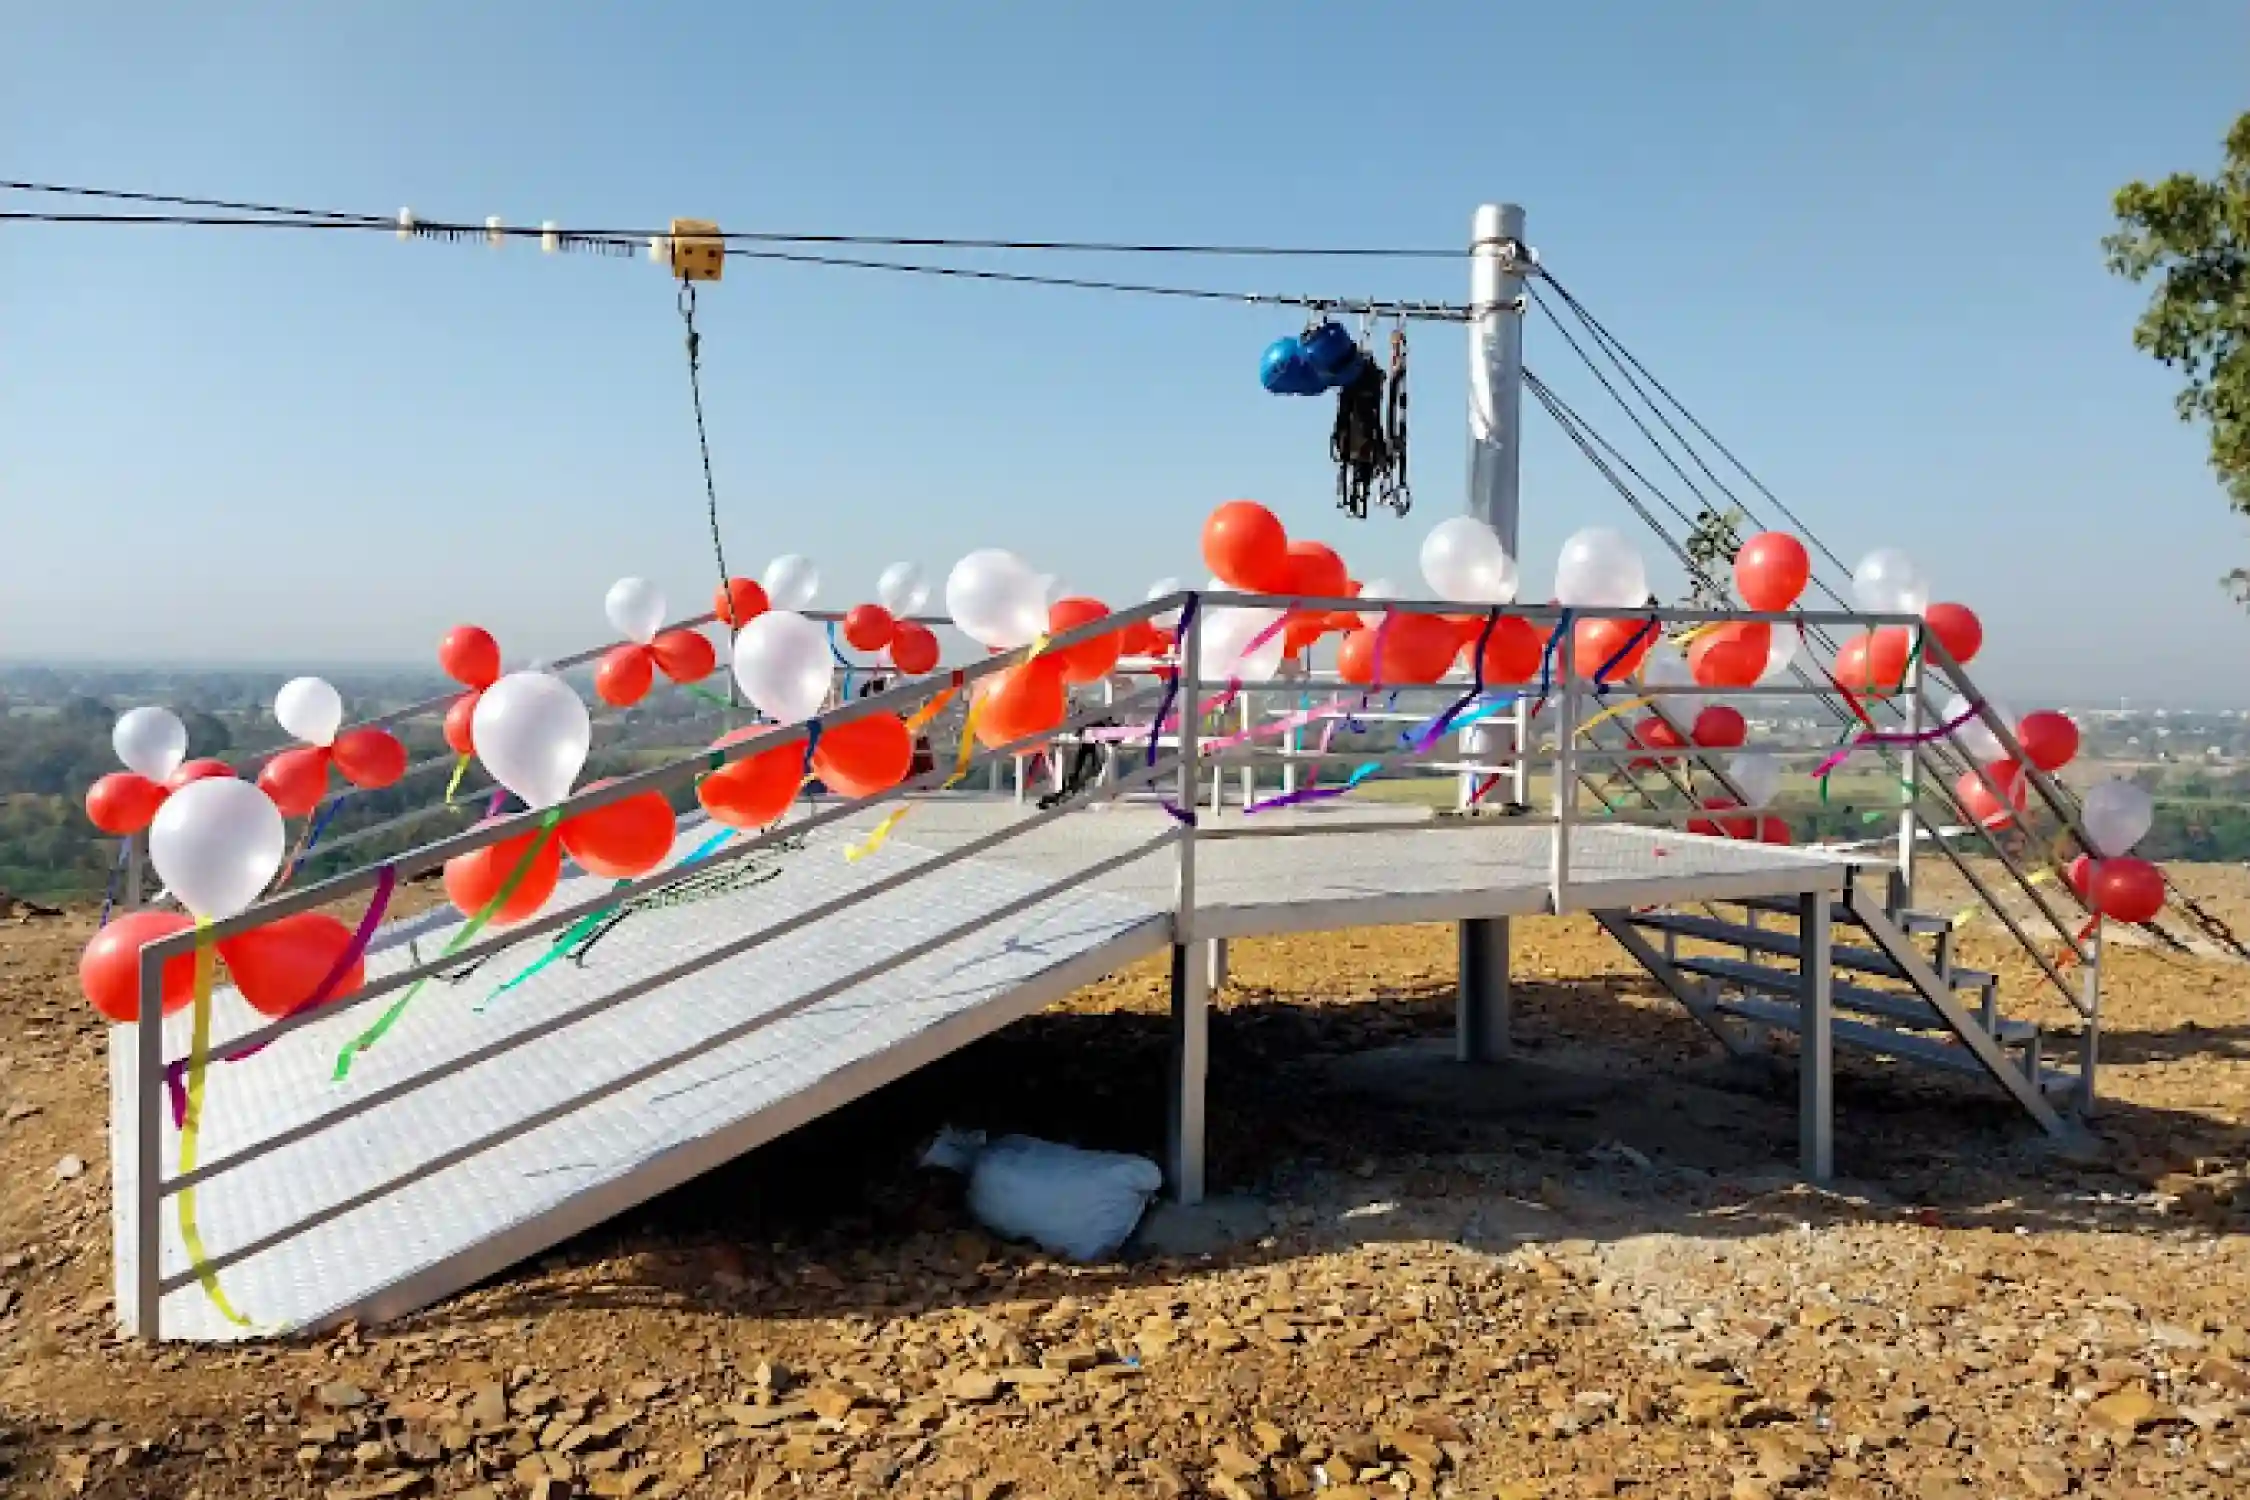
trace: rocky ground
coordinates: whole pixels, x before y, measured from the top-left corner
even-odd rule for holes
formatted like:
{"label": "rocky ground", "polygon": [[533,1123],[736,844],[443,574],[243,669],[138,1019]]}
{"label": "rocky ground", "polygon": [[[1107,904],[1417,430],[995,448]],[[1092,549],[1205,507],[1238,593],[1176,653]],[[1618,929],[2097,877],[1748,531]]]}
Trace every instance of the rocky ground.
{"label": "rocky ground", "polygon": [[1588,922],[1518,924],[1521,1061],[1475,1076],[1431,1060],[1450,1023],[1451,931],[1419,927],[1240,945],[1214,1033],[1214,1167],[1223,1213],[1157,1221],[1154,1240],[1114,1264],[1074,1268],[986,1238],[963,1211],[958,1180],[915,1168],[917,1149],[948,1123],[1153,1153],[1161,1135],[1162,987],[1154,970],[1120,977],[537,1263],[398,1325],[240,1350],[142,1349],[112,1332],[103,1042],[72,977],[84,915],[0,926],[0,1488],[11,1494],[192,1497],[934,1495],[989,1500],[1076,1496],[1395,1497],[2250,1496],[2250,969],[2132,949],[2111,953],[2104,1111],[2092,1148],[2053,1152],[1988,1092],[1845,1062],[1834,1191],[1793,1184],[1794,1090],[1786,1067],[1727,1065]]}

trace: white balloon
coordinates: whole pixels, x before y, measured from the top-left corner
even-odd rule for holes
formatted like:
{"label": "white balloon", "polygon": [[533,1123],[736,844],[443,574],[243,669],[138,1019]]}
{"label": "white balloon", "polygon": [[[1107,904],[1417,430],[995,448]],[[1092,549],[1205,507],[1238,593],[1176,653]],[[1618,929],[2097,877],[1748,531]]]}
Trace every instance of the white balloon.
{"label": "white balloon", "polygon": [[215,922],[242,912],[261,895],[280,868],[286,850],[283,817],[268,796],[252,782],[229,777],[214,777],[188,784],[167,796],[149,830],[150,859],[167,889],[195,916]]}
{"label": "white balloon", "polygon": [[1929,584],[1910,557],[1897,548],[1880,548],[1868,554],[1854,570],[1852,581],[1853,595],[1861,610],[1873,614],[1896,614],[1920,617],[1926,609],[1930,594]]}
{"label": "white balloon", "polygon": [[535,810],[552,806],[568,797],[591,747],[591,720],[585,704],[565,682],[551,674],[525,671],[508,674],[481,693],[472,714],[472,735],[477,758],[496,781]]}
{"label": "white balloon", "polygon": [[1424,579],[1439,599],[1496,604],[1513,603],[1518,589],[1517,567],[1490,526],[1474,517],[1462,516],[1444,520],[1430,530],[1420,549],[1419,562]]}
{"label": "white balloon", "polygon": [[811,718],[823,708],[833,680],[834,663],[826,632],[821,625],[794,612],[775,609],[751,620],[736,637],[733,650],[734,675],[753,705],[780,724],[794,724]]}
{"label": "white balloon", "polygon": [[1220,607],[1205,614],[1198,624],[1197,674],[1206,683],[1222,682],[1231,678],[1260,683],[1272,680],[1282,665],[1286,643],[1286,631],[1275,629],[1269,639],[1253,648],[1252,642],[1282,619],[1283,610]]}
{"label": "white balloon", "polygon": [[1779,681],[1788,671],[1796,656],[1799,639],[1796,631],[1779,626],[1772,627],[1768,660],[1759,680],[1762,684]]}
{"label": "white balloon", "polygon": [[[1972,705],[1964,696],[1956,694],[1947,699],[1940,712],[1938,727],[1964,720],[1953,732],[1953,742],[1980,764],[1987,764],[2004,758],[2007,752],[1982,715],[1972,713]],[[1987,704],[1995,718],[2012,727],[2018,716],[1995,700]]]}
{"label": "white balloon", "polygon": [[1784,773],[1780,761],[1772,754],[1761,751],[1744,751],[1731,756],[1728,765],[1729,777],[1745,799],[1744,806],[1763,807],[1771,805],[1780,792]]}
{"label": "white balloon", "polygon": [[1635,547],[1622,535],[1611,528],[1595,527],[1581,530],[1566,540],[1558,557],[1555,590],[1557,603],[1572,608],[1637,608],[1646,605],[1650,595],[1645,567]]}
{"label": "white balloon", "polygon": [[1042,601],[1045,607],[1050,610],[1053,605],[1069,595],[1067,583],[1057,574],[1050,573],[1038,575]]}
{"label": "white balloon", "polygon": [[1692,672],[1683,651],[1668,642],[1661,642],[1649,650],[1640,670],[1641,683],[1651,689],[1685,688],[1693,685]]}
{"label": "white balloon", "polygon": [[188,743],[188,732],[179,717],[166,707],[146,706],[133,708],[120,716],[113,729],[112,743],[117,756],[128,769],[159,784],[169,778],[185,759]]}
{"label": "white balloon", "polygon": [[1048,617],[1043,579],[1013,554],[999,549],[983,549],[964,556],[950,571],[944,588],[948,616],[959,630],[983,646],[1008,650],[1028,644],[1045,631]]}
{"label": "white balloon", "polygon": [[655,638],[667,617],[667,604],[663,595],[652,582],[638,577],[625,577],[614,583],[605,595],[604,608],[609,624],[627,641],[646,645]]}
{"label": "white balloon", "polygon": [[1401,593],[1393,583],[1385,577],[1364,582],[1359,597],[1377,600],[1394,600],[1402,597]]}
{"label": "white balloon", "polygon": [[2110,859],[2124,856],[2148,834],[2153,824],[2154,805],[2150,792],[2135,783],[2112,779],[2103,781],[2090,788],[2081,802],[2080,820],[2098,856]]}
{"label": "white balloon", "polygon": [[930,597],[930,586],[921,567],[908,560],[887,566],[877,581],[877,600],[892,616],[903,618],[919,614],[926,608]]}
{"label": "white balloon", "polygon": [[796,554],[786,554],[774,559],[765,570],[762,581],[771,608],[784,611],[800,611],[809,606],[817,594],[820,581],[818,570],[810,559]]}
{"label": "white balloon", "polygon": [[344,707],[338,691],[324,679],[307,676],[293,679],[283,685],[274,700],[274,715],[281,728],[295,738],[310,745],[326,747],[332,744],[342,725]]}

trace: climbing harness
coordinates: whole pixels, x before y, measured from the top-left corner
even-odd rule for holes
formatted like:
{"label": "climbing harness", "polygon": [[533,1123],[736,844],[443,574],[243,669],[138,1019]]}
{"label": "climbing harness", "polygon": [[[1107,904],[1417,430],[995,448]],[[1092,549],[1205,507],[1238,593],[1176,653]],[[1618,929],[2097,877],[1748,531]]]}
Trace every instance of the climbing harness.
{"label": "climbing harness", "polygon": [[1361,356],[1351,376],[1339,387],[1337,411],[1330,442],[1331,457],[1338,467],[1338,508],[1357,520],[1367,517],[1371,500],[1404,517],[1412,503],[1406,476],[1406,346],[1402,324],[1392,334],[1389,372],[1368,354],[1364,333],[1359,347]]}

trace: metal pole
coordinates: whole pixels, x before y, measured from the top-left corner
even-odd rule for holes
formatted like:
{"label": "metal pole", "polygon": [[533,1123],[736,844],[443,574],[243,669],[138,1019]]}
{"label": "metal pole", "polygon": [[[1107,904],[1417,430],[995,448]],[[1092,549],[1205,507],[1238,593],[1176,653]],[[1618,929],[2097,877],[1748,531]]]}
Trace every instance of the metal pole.
{"label": "metal pole", "polygon": [[1518,557],[1521,408],[1523,357],[1522,318],[1515,304],[1523,293],[1525,213],[1519,205],[1487,203],[1475,212],[1472,231],[1471,300],[1475,315],[1470,327],[1470,459],[1468,513],[1492,526],[1511,557]]}
{"label": "metal pole", "polygon": [[[2075,1105],[2080,1116],[2092,1116],[2097,1106],[2097,1073],[2100,1045],[2101,966],[2104,948],[2105,924],[2097,923],[2093,937],[2087,945],[2082,970],[2082,1009],[2085,1019],[2079,1050],[2079,1076],[2076,1084]],[[2034,1087],[2042,1086],[2035,1076]]]}
{"label": "metal pole", "polygon": [[[1195,826],[1191,821],[1179,834],[1171,966],[1171,1084],[1167,1126],[1167,1163],[1171,1190],[1178,1203],[1192,1205],[1201,1202],[1205,1189],[1205,1097],[1208,1063],[1208,1010],[1211,950],[1196,938]],[[1197,745],[1201,687],[1197,670],[1202,620],[1198,610],[1179,641],[1178,798],[1192,820],[1200,800],[1200,769]]]}
{"label": "metal pole", "polygon": [[1810,891],[1800,897],[1799,1004],[1800,1074],[1800,1170],[1813,1182],[1824,1182],[1833,1177],[1833,1057],[1831,940],[1831,897],[1827,891]]}
{"label": "metal pole", "polygon": [[135,1176],[133,1213],[135,1333],[142,1342],[154,1344],[160,1339],[161,1291],[162,1131],[164,1047],[161,1013],[162,961],[146,948],[140,953],[136,1037],[136,1065],[133,1073],[134,1101]]}
{"label": "metal pole", "polygon": [[1906,732],[1909,737],[1909,753],[1905,756],[1901,779],[1903,802],[1899,823],[1898,898],[1892,905],[1893,915],[1912,908],[1915,900],[1918,833],[1917,799],[1919,758],[1912,750],[1913,742],[1924,729],[1924,707],[1921,690],[1921,653],[1917,650],[1910,657],[1902,686],[1906,699]]}
{"label": "metal pole", "polygon": [[1579,706],[1575,630],[1566,629],[1559,644],[1561,687],[1555,733],[1556,744],[1551,794],[1554,825],[1551,836],[1551,900],[1555,914],[1564,914],[1569,910],[1568,887],[1570,874],[1569,837],[1577,796],[1574,745]]}
{"label": "metal pole", "polygon": [[1456,1024],[1456,1059],[1465,1063],[1498,1062],[1507,1056],[1510,1043],[1510,925],[1508,917],[1486,917],[1458,922],[1458,978]]}

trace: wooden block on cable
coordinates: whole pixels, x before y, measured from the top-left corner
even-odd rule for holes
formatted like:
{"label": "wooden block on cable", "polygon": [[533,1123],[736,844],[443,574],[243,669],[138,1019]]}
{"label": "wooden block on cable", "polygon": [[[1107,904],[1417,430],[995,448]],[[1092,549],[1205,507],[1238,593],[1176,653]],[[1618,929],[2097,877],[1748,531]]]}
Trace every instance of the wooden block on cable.
{"label": "wooden block on cable", "polygon": [[716,281],[722,279],[725,250],[718,226],[714,222],[693,219],[673,218],[668,242],[671,265],[676,275],[684,281]]}

